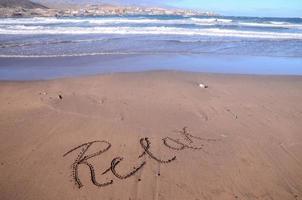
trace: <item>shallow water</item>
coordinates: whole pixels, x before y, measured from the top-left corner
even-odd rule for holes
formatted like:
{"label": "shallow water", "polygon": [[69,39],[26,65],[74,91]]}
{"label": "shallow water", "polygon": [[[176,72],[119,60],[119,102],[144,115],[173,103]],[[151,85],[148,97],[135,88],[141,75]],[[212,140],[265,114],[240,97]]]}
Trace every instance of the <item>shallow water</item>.
{"label": "shallow water", "polygon": [[172,70],[196,72],[219,73],[242,74],[254,74],[277,75],[302,75],[301,58],[273,57],[242,56],[226,55],[214,55],[210,54],[198,55],[144,55],[140,55],[105,55],[91,56],[69,57],[41,58],[0,58],[0,80],[41,80],[65,77],[69,77],[119,72],[133,72],[157,70]]}

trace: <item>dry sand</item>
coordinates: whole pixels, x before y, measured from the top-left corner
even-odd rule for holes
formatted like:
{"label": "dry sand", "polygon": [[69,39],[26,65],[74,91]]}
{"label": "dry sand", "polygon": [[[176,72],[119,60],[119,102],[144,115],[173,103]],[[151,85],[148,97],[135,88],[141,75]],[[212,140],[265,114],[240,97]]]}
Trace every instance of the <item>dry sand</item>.
{"label": "dry sand", "polygon": [[[19,82],[0,82],[0,200],[83,199],[140,199],[144,200],[155,199],[203,200],[204,199],[222,200],[235,199],[291,200],[302,199],[302,77],[286,76],[249,76],[213,75],[176,72],[127,73],[45,81]],[[199,88],[200,83],[208,84],[209,88]]]}

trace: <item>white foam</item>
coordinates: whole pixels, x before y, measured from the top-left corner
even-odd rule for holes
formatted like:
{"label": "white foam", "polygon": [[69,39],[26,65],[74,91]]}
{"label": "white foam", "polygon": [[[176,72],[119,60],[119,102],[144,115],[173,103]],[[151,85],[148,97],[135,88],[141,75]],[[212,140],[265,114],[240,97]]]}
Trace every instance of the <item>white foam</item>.
{"label": "white foam", "polygon": [[238,25],[243,26],[264,27],[287,28],[298,28],[298,29],[302,28],[302,24],[295,24],[284,22],[279,22],[273,21],[264,23],[260,22],[249,22],[235,21],[230,19],[212,18],[199,18],[191,17],[193,18],[171,19],[152,19],[144,17],[138,18],[124,17],[96,18],[60,18],[50,17],[46,18],[38,17],[33,18],[13,18],[1,19],[0,26],[7,25],[26,25],[57,24],[62,24],[67,25],[74,24],[74,25],[78,24],[87,23],[92,25],[110,25],[115,26],[121,24],[143,24],[174,25],[180,24],[195,25],[205,26],[218,25]]}
{"label": "white foam", "polygon": [[[165,23],[165,21],[164,20],[150,19],[137,19],[119,18],[109,18],[107,19],[94,19],[88,20],[89,23],[94,24],[117,24],[126,23],[139,24],[156,23]],[[168,20],[167,21],[168,23]]]}
{"label": "white foam", "polygon": [[0,58],[47,58],[64,57],[78,57],[89,56],[106,55],[141,55],[145,53],[135,52],[98,52],[96,53],[85,53],[67,54],[43,55],[28,55],[8,54],[0,54]]}
{"label": "white foam", "polygon": [[[162,20],[158,19],[138,18],[119,18],[113,17],[115,18],[29,18],[23,19],[25,18],[17,19],[19,18],[14,19],[10,18],[1,20],[0,25],[25,25],[54,24],[75,24],[88,23],[92,25],[107,25],[130,24],[170,24],[168,25],[175,24],[200,24],[204,21],[203,20],[197,21],[198,20],[184,19],[166,19]],[[207,25],[209,25],[212,20],[208,21],[208,20],[201,24]]]}
{"label": "white foam", "polygon": [[191,18],[192,21],[204,23],[212,23],[210,24],[217,23],[230,23],[234,21],[230,19],[226,19],[210,18]]}
{"label": "white foam", "polygon": [[239,22],[238,24],[242,26],[246,26],[259,27],[263,27],[280,28],[302,28],[302,24],[294,24],[282,22],[276,22],[264,23],[248,22]]}
{"label": "white foam", "polygon": [[40,17],[36,17],[34,18],[9,18],[3,19],[0,21],[0,25],[13,24],[45,24],[70,23],[75,23],[87,21],[88,20],[82,19],[76,19],[62,18],[46,17],[44,18]]}
{"label": "white foam", "polygon": [[187,35],[191,36],[195,35],[200,36],[206,36],[229,37],[256,38],[277,39],[302,39],[302,33],[287,33],[265,32],[249,31],[231,30],[214,28],[212,29],[192,29],[186,28],[164,27],[86,27],[88,28],[82,27],[42,27],[30,26],[19,26],[16,28],[10,28],[12,29],[4,28],[0,28],[0,34],[102,34],[131,35],[135,34],[140,35]]}
{"label": "white foam", "polygon": [[[256,38],[279,39],[302,39],[302,34],[299,29],[297,33],[285,32],[251,31],[227,29],[209,28],[213,25],[235,25],[251,27],[268,27],[285,28],[302,29],[302,24],[294,24],[286,22],[278,22],[274,21],[268,22],[242,22],[229,19],[213,18],[197,18],[165,19],[154,19],[143,17],[140,18],[126,17],[94,18],[47,18],[38,17],[34,18],[14,18],[2,19],[0,22],[0,34],[125,34],[168,35],[193,35],[208,36],[231,37]],[[186,28],[170,27],[178,24],[183,24],[204,26],[202,28]],[[88,26],[84,26],[80,23],[88,23]],[[128,25],[128,23],[136,25],[133,27]],[[139,26],[141,24],[149,27]],[[100,26],[101,25],[106,25],[106,27]]]}
{"label": "white foam", "polygon": [[10,25],[5,28],[8,30],[17,30],[15,31],[22,30],[27,30],[31,31],[36,30],[42,30],[46,27],[40,26],[30,26],[20,25],[16,25],[12,26],[14,25]]}
{"label": "white foam", "polygon": [[113,24],[128,23],[139,24],[154,23],[158,23],[162,24],[166,23],[169,24],[176,23],[174,24],[182,23],[186,23],[185,20],[161,20],[157,19],[137,18],[85,18],[56,18],[51,17],[47,18],[19,18],[13,19],[15,18],[10,18],[4,19],[0,21],[0,25],[15,24],[15,25],[20,24],[52,24],[81,23],[85,23],[85,22],[93,24],[110,24],[115,25]]}
{"label": "white foam", "polygon": [[279,25],[290,24],[286,22],[279,22],[275,21],[271,21],[268,23]]}

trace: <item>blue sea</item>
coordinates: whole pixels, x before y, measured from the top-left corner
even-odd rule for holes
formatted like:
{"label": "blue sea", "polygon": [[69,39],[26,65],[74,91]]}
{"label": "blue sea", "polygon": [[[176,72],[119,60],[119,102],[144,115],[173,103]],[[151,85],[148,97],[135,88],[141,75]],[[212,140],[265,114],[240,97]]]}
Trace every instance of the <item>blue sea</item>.
{"label": "blue sea", "polygon": [[[81,74],[89,74],[119,71],[134,71],[170,69],[189,71],[196,71],[225,73],[270,74],[289,74],[302,75],[302,18],[273,18],[239,17],[169,16],[107,16],[105,17],[73,17],[51,18],[6,18],[0,20],[0,79],[39,79],[69,76]],[[70,61],[79,60],[71,66]],[[36,77],[32,77],[32,71],[37,73]],[[43,74],[49,70],[51,75]],[[68,72],[63,67],[68,66]],[[82,68],[77,64],[82,63]]]}

